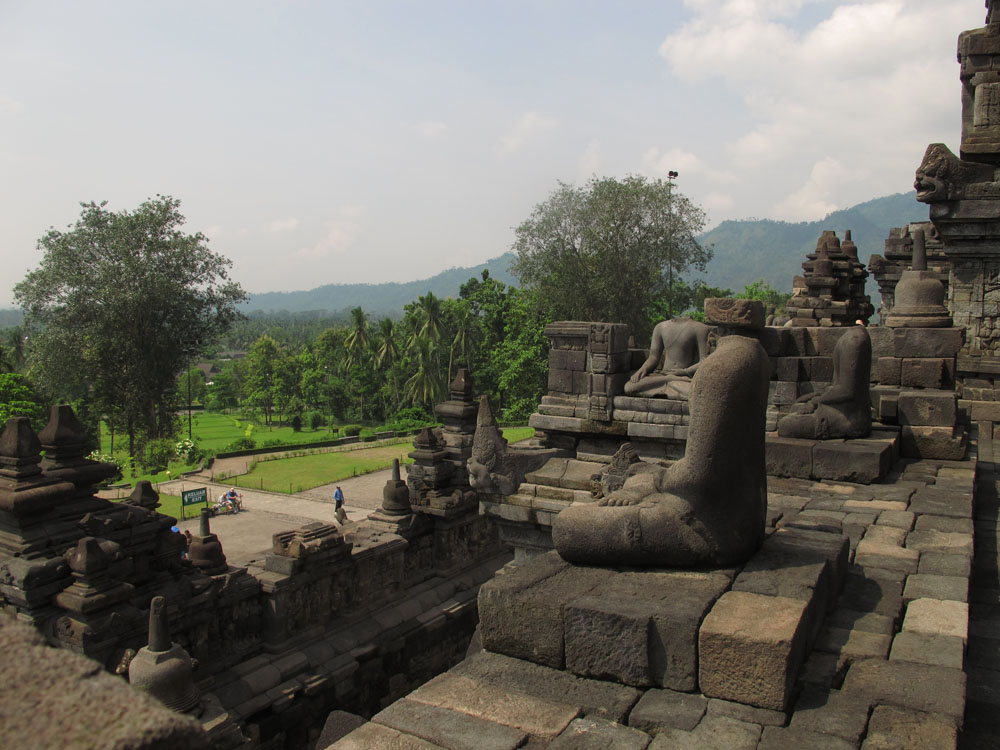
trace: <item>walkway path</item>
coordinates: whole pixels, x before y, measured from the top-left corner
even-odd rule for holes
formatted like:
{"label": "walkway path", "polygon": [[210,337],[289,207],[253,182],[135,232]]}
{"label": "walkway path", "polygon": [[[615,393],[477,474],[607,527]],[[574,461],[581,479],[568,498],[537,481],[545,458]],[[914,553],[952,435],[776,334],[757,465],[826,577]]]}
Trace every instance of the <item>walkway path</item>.
{"label": "walkway path", "polygon": [[[243,488],[238,488],[243,497],[244,512],[233,515],[220,515],[211,520],[212,531],[219,536],[228,561],[235,565],[245,565],[254,560],[260,560],[271,547],[273,533],[295,528],[313,521],[335,523],[334,505],[332,499],[335,483],[294,495],[287,495]],[[391,476],[391,470],[385,470],[338,482],[345,494],[345,509],[349,518],[344,530],[349,530],[381,504],[383,486]],[[210,498],[216,498],[230,486],[192,478],[160,484],[159,491],[178,496],[182,491],[202,487],[208,488]],[[193,518],[178,522],[179,528],[197,533],[199,519]]]}

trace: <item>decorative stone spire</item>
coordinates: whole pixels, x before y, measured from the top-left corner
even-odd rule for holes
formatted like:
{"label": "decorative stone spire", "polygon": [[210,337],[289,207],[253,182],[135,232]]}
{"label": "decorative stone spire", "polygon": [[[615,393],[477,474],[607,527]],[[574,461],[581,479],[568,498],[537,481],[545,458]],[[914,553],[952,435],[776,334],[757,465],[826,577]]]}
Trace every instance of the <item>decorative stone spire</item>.
{"label": "decorative stone spire", "polygon": [[222,546],[217,536],[210,531],[209,512],[208,508],[202,508],[201,513],[199,535],[194,535],[188,550],[189,559],[194,566],[207,575],[214,575],[226,572],[228,567]]}
{"label": "decorative stone spire", "polygon": [[193,666],[190,656],[180,645],[172,642],[170,636],[165,597],[157,596],[151,600],[149,619],[149,644],[138,652],[129,665],[129,682],[136,688],[144,691],[157,698],[169,708],[179,712],[187,712],[199,706],[200,694],[192,679]]}
{"label": "decorative stone spire", "polygon": [[383,489],[382,511],[387,515],[406,515],[410,513],[409,490],[405,481],[401,480],[399,458],[393,460],[392,477],[386,483]]}
{"label": "decorative stone spire", "polygon": [[145,508],[149,510],[154,510],[160,506],[159,497],[158,493],[154,490],[150,481],[146,480],[140,480],[136,484],[133,490],[130,494],[126,502]]}
{"label": "decorative stone spire", "polygon": [[911,269],[903,272],[902,276],[896,287],[894,297],[894,305],[886,321],[886,325],[891,327],[942,328],[952,326],[952,319],[944,303],[945,290],[940,280],[932,273],[927,271],[925,235],[923,229],[917,229],[913,234],[914,243]]}
{"label": "decorative stone spire", "polygon": [[91,486],[114,476],[118,470],[113,464],[97,462],[86,458],[89,445],[89,436],[69,405],[64,404],[51,407],[49,422],[38,435],[41,447],[46,453],[41,465],[47,475],[72,482],[79,489],[89,490]]}

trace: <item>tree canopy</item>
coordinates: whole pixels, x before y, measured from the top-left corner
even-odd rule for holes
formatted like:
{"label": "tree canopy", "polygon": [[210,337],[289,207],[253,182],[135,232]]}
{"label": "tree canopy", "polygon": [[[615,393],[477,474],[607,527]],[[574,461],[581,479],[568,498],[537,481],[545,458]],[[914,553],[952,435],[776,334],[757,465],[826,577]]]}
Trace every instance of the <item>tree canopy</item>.
{"label": "tree canopy", "polygon": [[620,180],[594,177],[583,188],[561,183],[546,201],[536,206],[530,217],[517,228],[513,249],[518,253],[512,269],[525,287],[534,290],[549,319],[576,319],[627,323],[639,341],[651,331],[649,311],[654,300],[668,297],[674,281],[691,266],[702,270],[711,257],[711,249],[701,246],[695,238],[705,228],[705,212],[676,190],[671,183],[633,175]]}
{"label": "tree canopy", "polygon": [[205,235],[183,233],[179,199],[159,195],[131,211],[111,212],[105,203],[84,203],[78,221],[66,231],[51,229],[37,241],[44,258],[14,289],[16,301],[26,310],[25,324],[30,337],[28,368],[34,380],[51,398],[84,400],[122,426],[129,436],[130,453],[135,456],[135,438],[172,437],[177,376],[204,344],[238,317],[237,306],[247,296],[238,284],[228,279],[229,259],[208,249]]}

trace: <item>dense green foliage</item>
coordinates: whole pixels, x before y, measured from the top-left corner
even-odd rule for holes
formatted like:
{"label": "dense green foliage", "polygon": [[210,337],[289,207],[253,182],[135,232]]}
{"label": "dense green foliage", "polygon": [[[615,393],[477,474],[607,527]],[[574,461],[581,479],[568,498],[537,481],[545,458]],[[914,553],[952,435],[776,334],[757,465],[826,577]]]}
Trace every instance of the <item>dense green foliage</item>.
{"label": "dense green foliage", "polygon": [[16,373],[1,373],[0,378],[0,429],[10,418],[23,416],[29,418],[32,427],[37,433],[45,426],[49,412],[43,405],[39,396],[35,392],[22,374]]}
{"label": "dense green foliage", "polygon": [[135,211],[110,212],[103,203],[83,203],[80,217],[67,232],[51,229],[37,242],[43,254],[41,264],[14,287],[15,297],[26,312],[25,327],[31,332],[27,371],[49,399],[84,403],[84,411],[103,413],[128,435],[130,456],[137,456],[139,442],[174,437],[177,377],[207,340],[231,324],[245,295],[239,285],[227,279],[228,259],[209,250],[203,234],[183,234],[179,200],[161,196],[141,204]]}
{"label": "dense green foliage", "polygon": [[670,297],[671,286],[690,268],[703,269],[713,253],[695,238],[705,227],[705,212],[676,190],[670,182],[629,175],[623,179],[593,178],[582,188],[562,183],[516,230],[514,248],[518,254],[512,269],[525,287],[535,291],[548,319],[593,320],[626,323],[637,340],[647,339],[651,329],[649,309],[656,299],[666,299],[668,315],[674,313]]}

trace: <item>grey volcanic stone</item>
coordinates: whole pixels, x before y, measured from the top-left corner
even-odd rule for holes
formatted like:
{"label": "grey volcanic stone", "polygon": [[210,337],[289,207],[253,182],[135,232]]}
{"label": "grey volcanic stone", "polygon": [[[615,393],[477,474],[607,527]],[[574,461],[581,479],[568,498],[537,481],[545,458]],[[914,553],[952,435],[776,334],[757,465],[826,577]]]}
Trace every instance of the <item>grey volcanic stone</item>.
{"label": "grey volcanic stone", "polygon": [[668,729],[661,731],[649,746],[649,750],[718,750],[722,748],[729,750],[754,750],[757,746],[761,733],[761,726],[723,717],[707,717],[691,732],[673,729]]}
{"label": "grey volcanic stone", "polygon": [[747,560],[763,541],[766,504],[764,425],[770,364],[758,341],[737,334],[721,338],[717,350],[701,363],[693,379],[690,397],[691,418],[684,457],[669,467],[635,475],[627,479],[623,488],[596,503],[576,504],[562,511],[554,520],[552,536],[556,548],[565,559],[582,564],[652,566],[656,565],[689,566],[704,564],[726,565]]}
{"label": "grey volcanic stone", "polygon": [[588,593],[606,577],[606,573],[598,569],[574,568],[563,561],[553,551],[515,568],[505,570],[483,585],[479,594],[479,607],[483,648],[556,668],[564,667],[564,608],[566,604]]}
{"label": "grey volcanic stone", "polygon": [[800,750],[804,748],[823,748],[823,750],[854,750],[855,744],[839,737],[821,734],[798,728],[765,727],[760,741],[756,750]]}
{"label": "grey volcanic stone", "polygon": [[582,713],[601,717],[612,721],[623,722],[640,697],[640,692],[634,688],[609,682],[581,678],[560,670],[550,668],[495,653],[481,652],[455,665],[449,673],[464,675],[504,690],[514,690],[546,700],[562,702],[578,707]]}
{"label": "grey volcanic stone", "polygon": [[787,709],[792,693],[792,686],[804,658],[807,624],[805,602],[784,597],[768,596],[731,590],[722,596],[705,619],[699,634],[699,685],[706,696],[726,699],[781,711]]}
{"label": "grey volcanic stone", "polygon": [[651,740],[650,736],[639,731],[598,718],[588,717],[574,720],[548,747],[549,750],[605,750],[610,747],[619,750],[645,750]]}
{"label": "grey volcanic stone", "polygon": [[882,704],[943,715],[956,726],[961,726],[965,707],[965,692],[966,676],[961,670],[896,661],[886,661],[879,659],[869,659],[854,663],[848,671],[843,687],[844,693],[865,699],[874,704]]}
{"label": "grey volcanic stone", "polygon": [[670,728],[691,731],[696,727],[705,714],[709,700],[698,694],[684,693],[668,690],[651,689],[645,692],[629,715],[629,725],[653,735],[666,728]]}
{"label": "grey volcanic stone", "polygon": [[956,747],[958,738],[955,726],[946,718],[932,714],[890,706],[877,706],[871,714],[867,738],[862,746],[862,750],[943,750]]}
{"label": "grey volcanic stone", "polygon": [[355,714],[339,710],[335,710],[329,714],[315,746],[319,750],[323,750],[360,727],[366,724],[367,720]]}
{"label": "grey volcanic stone", "polygon": [[373,722],[454,750],[513,750],[521,745],[528,735],[515,728],[480,719],[463,713],[403,699],[394,703],[373,717]]}

